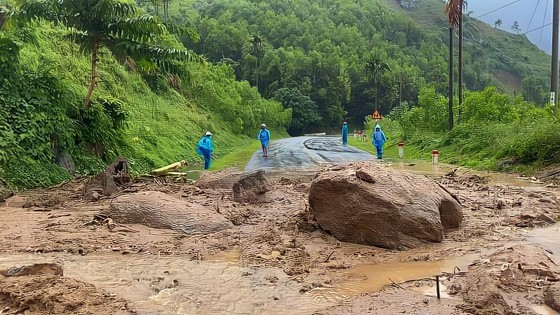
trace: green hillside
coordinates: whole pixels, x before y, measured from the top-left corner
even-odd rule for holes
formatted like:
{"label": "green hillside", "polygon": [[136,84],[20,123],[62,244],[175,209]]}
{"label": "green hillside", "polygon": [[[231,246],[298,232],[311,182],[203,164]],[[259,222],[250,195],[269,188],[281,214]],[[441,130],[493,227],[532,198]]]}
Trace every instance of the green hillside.
{"label": "green hillside", "polygon": [[[468,88],[473,89],[481,89],[477,75],[491,75],[493,84],[510,93],[516,92],[522,93],[528,100],[541,103],[546,103],[548,99],[548,92],[550,81],[550,56],[531,43],[525,35],[514,34],[489,25],[472,17],[467,6],[464,22],[464,63],[467,69],[465,73],[465,81]],[[439,0],[420,0],[415,5],[407,6],[408,0],[385,0],[386,4],[396,11],[406,14],[427,29],[440,32],[442,37],[448,38],[448,25],[444,12],[444,2]]]}
{"label": "green hillside", "polygon": [[[442,1],[421,0],[419,7],[406,9],[400,7],[396,0],[324,0],[320,1],[304,0],[283,1],[273,0],[254,1],[250,0],[174,0],[169,2],[168,19],[180,24],[187,23],[196,27],[200,34],[199,42],[184,41],[185,46],[207,57],[211,62],[229,64],[239,80],[247,80],[267,98],[274,98],[293,110],[293,118],[288,131],[294,135],[310,131],[336,131],[344,118],[358,124],[377,107],[384,116],[401,103],[409,106],[417,106],[419,90],[425,86],[434,86],[437,93],[447,93],[448,53],[448,33]],[[503,91],[523,95],[528,100],[542,104],[547,101],[548,79],[548,57],[521,35],[509,34],[466,16],[465,31],[464,83],[468,90],[482,90],[488,86],[496,86]],[[152,1],[139,1],[148,11],[157,11]]]}
{"label": "green hillside", "polygon": [[[144,71],[130,58],[119,60],[107,49],[102,49],[99,57],[98,82],[91,105],[84,107],[83,102],[88,86],[92,55],[80,52],[79,46],[68,40],[69,30],[43,21],[24,25],[4,25],[0,33],[0,128],[2,135],[0,139],[0,177],[13,186],[22,187],[49,186],[71,176],[60,164],[74,164],[77,174],[98,172],[119,155],[130,158],[132,170],[137,173],[184,159],[190,162],[199,162],[194,149],[197,140],[209,129],[215,134],[216,158],[222,156],[253,140],[257,128],[264,120],[274,129],[283,130],[290,118],[291,112],[283,109],[280,103],[264,99],[246,82],[237,81],[230,68],[224,65],[205,65],[192,62],[183,65],[190,75],[184,80],[158,69],[148,72]],[[181,46],[174,37],[169,36],[159,41]]]}

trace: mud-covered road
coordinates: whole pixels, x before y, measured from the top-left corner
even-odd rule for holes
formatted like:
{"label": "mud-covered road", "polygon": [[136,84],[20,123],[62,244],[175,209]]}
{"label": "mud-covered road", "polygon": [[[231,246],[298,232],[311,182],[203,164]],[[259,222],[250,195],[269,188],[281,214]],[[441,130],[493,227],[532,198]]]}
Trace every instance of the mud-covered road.
{"label": "mud-covered road", "polygon": [[369,153],[351,146],[343,146],[340,137],[334,137],[324,136],[322,137],[297,137],[284,139],[271,142],[269,149],[269,156],[265,158],[260,150],[254,153],[251,159],[245,167],[246,172],[254,171],[258,169],[279,171],[277,170],[297,169],[306,170],[315,169],[321,165],[327,163],[336,163],[374,160],[374,156]]}
{"label": "mud-covered road", "polygon": [[[256,153],[247,170],[262,168],[280,173],[271,181],[266,202],[253,204],[234,201],[230,181],[242,171],[234,170],[206,173],[197,183],[181,182],[174,178],[142,178],[121,186],[115,195],[94,200],[87,198],[87,179],[76,180],[51,189],[23,192],[0,205],[0,314],[170,314],[380,314],[559,314],[544,304],[556,305],[547,300],[560,285],[560,224],[560,192],[557,187],[505,175],[480,176],[467,171],[454,171],[447,166],[407,162],[385,163],[385,166],[429,175],[458,198],[463,206],[464,225],[459,229],[446,233],[441,243],[432,243],[404,252],[341,242],[319,228],[309,207],[310,179],[294,180],[287,175],[301,172],[298,167],[313,174],[322,163],[348,162],[373,159],[368,153],[341,145],[339,138],[321,137],[304,137],[273,142],[268,160]],[[234,225],[216,233],[189,235],[165,228],[148,226],[146,216],[134,223],[114,221],[115,199],[137,195],[157,196],[157,192],[195,209],[222,216]],[[64,275],[38,274],[23,277],[3,276],[9,272],[37,263],[53,264],[61,267]],[[434,274],[440,274],[442,300],[435,298]],[[156,203],[163,201],[154,197]]]}

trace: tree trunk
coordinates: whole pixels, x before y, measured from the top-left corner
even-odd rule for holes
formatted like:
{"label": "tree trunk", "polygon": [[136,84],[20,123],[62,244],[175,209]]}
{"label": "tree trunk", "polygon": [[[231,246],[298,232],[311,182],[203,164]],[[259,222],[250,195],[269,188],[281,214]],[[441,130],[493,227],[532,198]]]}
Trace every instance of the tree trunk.
{"label": "tree trunk", "polygon": [[452,26],[450,27],[449,30],[449,87],[449,91],[448,96],[449,100],[448,109],[448,130],[452,130],[454,125],[453,108],[454,90],[453,67],[453,38],[454,34]]}
{"label": "tree trunk", "polygon": [[257,50],[256,67],[256,83],[257,91],[259,91],[259,59],[258,52]]}
{"label": "tree trunk", "polygon": [[98,59],[97,58],[99,47],[99,43],[100,42],[96,41],[92,52],[91,70],[91,74],[90,83],[86,97],[84,101],[84,108],[88,107],[91,101],[92,95],[97,83],[97,63]]}
{"label": "tree trunk", "polygon": [[164,17],[167,22],[169,19],[169,1],[171,0],[163,0],[163,3]]}
{"label": "tree trunk", "polygon": [[459,100],[458,109],[458,122],[461,123],[462,115],[463,91],[463,72],[462,68],[463,62],[463,9],[463,3],[461,3],[459,19],[459,23],[458,30],[459,34],[458,41],[458,102]]}

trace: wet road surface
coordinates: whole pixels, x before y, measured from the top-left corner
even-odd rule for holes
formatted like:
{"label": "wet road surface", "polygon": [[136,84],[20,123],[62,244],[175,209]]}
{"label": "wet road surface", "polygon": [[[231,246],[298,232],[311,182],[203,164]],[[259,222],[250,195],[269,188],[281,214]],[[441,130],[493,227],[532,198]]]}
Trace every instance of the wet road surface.
{"label": "wet road surface", "polygon": [[270,144],[268,157],[263,157],[260,150],[254,153],[251,159],[246,166],[245,171],[248,172],[260,169],[267,170],[277,170],[300,169],[305,170],[314,169],[325,163],[332,163],[336,164],[372,160],[376,158],[369,153],[351,146],[343,146],[340,137],[334,136],[332,137],[326,136],[320,137],[298,137],[290,138],[274,141]]}

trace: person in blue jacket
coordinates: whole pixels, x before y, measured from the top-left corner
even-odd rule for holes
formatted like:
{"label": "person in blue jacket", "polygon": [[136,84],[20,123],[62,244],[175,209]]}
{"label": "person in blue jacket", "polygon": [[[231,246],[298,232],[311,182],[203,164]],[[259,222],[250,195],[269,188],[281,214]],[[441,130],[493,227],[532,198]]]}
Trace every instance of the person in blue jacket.
{"label": "person in blue jacket", "polygon": [[377,158],[382,160],[383,156],[383,147],[387,139],[384,133],[379,125],[380,124],[376,124],[375,129],[372,135],[372,143],[375,147],[377,152]]}
{"label": "person in blue jacket", "polygon": [[343,145],[346,145],[348,142],[348,129],[347,122],[343,122],[342,131],[342,141]]}
{"label": "person in blue jacket", "polygon": [[204,160],[204,170],[208,170],[210,167],[212,157],[213,149],[212,133],[211,132],[207,131],[204,137],[201,138],[198,142],[196,150],[199,155],[203,156]]}
{"label": "person in blue jacket", "polygon": [[259,141],[260,139],[262,148],[263,156],[266,157],[268,156],[268,146],[270,141],[271,135],[265,124],[264,123],[261,125],[261,129],[258,134],[258,139]]}

